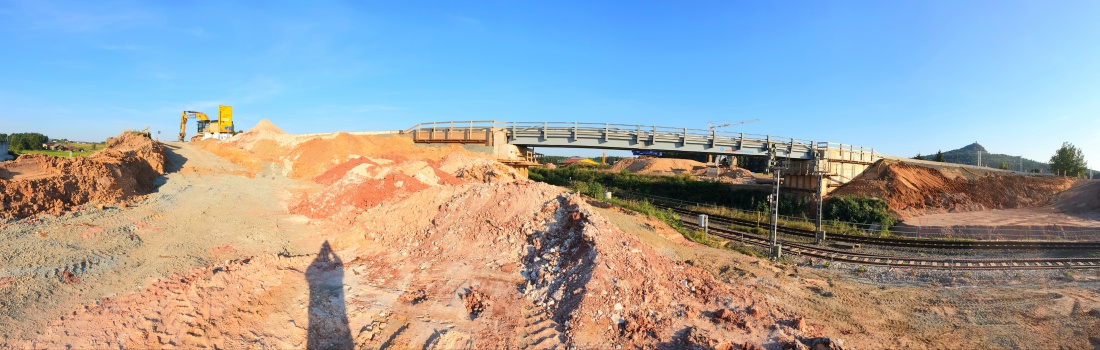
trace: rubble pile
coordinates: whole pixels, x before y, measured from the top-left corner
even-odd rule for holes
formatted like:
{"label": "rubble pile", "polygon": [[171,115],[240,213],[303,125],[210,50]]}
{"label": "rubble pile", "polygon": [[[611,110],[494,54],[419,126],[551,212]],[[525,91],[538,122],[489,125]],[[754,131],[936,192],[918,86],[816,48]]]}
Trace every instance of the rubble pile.
{"label": "rubble pile", "polygon": [[39,213],[59,214],[72,208],[86,204],[101,205],[116,204],[150,192],[155,189],[154,179],[164,174],[165,160],[161,144],[141,134],[128,131],[108,140],[106,148],[87,157],[65,158],[39,154],[26,154],[13,161],[0,163],[0,211],[0,218],[14,217],[18,218],[30,216]]}

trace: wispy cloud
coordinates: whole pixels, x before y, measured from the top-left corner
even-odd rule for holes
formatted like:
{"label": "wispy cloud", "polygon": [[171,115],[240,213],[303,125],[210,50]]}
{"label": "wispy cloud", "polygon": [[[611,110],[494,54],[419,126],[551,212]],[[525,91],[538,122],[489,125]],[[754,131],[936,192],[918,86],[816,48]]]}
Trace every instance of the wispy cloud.
{"label": "wispy cloud", "polygon": [[55,30],[67,32],[83,32],[136,27],[137,26],[150,25],[162,22],[162,15],[150,11],[134,9],[121,9],[97,5],[81,8],[76,5],[63,5],[34,1],[36,2],[18,3],[19,8],[15,12],[20,13],[32,23],[30,29]]}
{"label": "wispy cloud", "polygon": [[460,25],[476,27],[482,27],[482,21],[476,18],[471,17],[462,15],[451,15],[450,18],[453,22]]}

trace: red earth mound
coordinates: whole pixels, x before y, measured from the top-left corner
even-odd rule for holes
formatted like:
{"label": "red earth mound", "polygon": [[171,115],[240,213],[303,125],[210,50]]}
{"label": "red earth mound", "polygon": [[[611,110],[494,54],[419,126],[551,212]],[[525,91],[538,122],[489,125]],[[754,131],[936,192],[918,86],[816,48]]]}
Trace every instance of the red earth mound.
{"label": "red earth mound", "polygon": [[155,187],[153,180],[164,173],[165,160],[161,144],[140,134],[125,131],[117,137],[109,139],[105,149],[85,158],[66,158],[37,154],[24,155],[13,161],[0,163],[0,173],[8,174],[0,177],[0,218],[25,217],[41,213],[59,214],[65,210],[85,204],[112,204],[151,192]]}
{"label": "red earth mound", "polygon": [[1055,195],[1071,187],[1077,179],[1047,176],[1027,176],[1010,173],[990,172],[979,174],[970,172],[961,173],[893,161],[879,161],[857,178],[835,190],[831,196],[869,196],[883,198],[897,215],[903,219],[914,216],[936,213],[978,211],[992,209],[1007,209],[1040,206],[1050,204]]}
{"label": "red earth mound", "polygon": [[730,184],[752,184],[756,182],[752,171],[741,168],[718,168],[716,174],[708,174],[706,164],[693,160],[669,158],[651,158],[647,159],[635,158],[627,158],[615,163],[610,170],[614,172],[619,172],[625,170],[633,173],[657,175],[668,175],[689,174],[697,177]]}

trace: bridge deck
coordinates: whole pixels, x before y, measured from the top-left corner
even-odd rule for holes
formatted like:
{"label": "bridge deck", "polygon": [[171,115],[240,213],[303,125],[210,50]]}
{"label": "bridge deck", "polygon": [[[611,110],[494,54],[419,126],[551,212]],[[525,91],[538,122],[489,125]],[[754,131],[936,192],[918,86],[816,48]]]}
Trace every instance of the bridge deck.
{"label": "bridge deck", "polygon": [[491,143],[493,132],[505,133],[509,144],[534,147],[556,147],[628,150],[671,151],[735,155],[768,156],[772,154],[776,157],[797,160],[813,160],[818,152],[824,160],[868,164],[882,157],[871,148],[828,142],[814,142],[809,140],[754,134],[684,128],[617,124],[545,122],[459,121],[421,123],[403,132],[412,134],[416,142],[435,143],[451,142],[466,143]]}

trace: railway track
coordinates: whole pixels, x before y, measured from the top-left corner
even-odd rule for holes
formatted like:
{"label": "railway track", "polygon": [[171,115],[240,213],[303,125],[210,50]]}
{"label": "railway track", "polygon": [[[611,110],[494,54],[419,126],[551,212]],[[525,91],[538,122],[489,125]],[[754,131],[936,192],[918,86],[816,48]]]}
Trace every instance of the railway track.
{"label": "railway track", "polygon": [[[1002,259],[954,259],[884,256],[851,252],[795,243],[783,242],[784,254],[793,254],[832,261],[866,265],[926,269],[969,270],[1026,270],[1053,269],[1079,269],[1100,268],[1100,257],[1092,258],[1024,258]],[[757,246],[770,247],[769,238],[745,232],[719,227],[709,227],[710,234],[727,239]],[[685,222],[688,226],[699,227],[689,222]]]}
{"label": "railway track", "polygon": [[[1007,250],[1096,250],[1100,251],[1100,242],[1043,241],[956,241],[921,239],[880,238],[841,234],[828,234],[828,240],[879,246],[932,249]],[[726,225],[734,224],[744,226],[753,226],[759,223],[752,221],[715,215],[708,213],[655,203],[658,207],[670,209],[681,215],[696,217],[700,214],[707,214],[710,222]],[[777,231],[787,235],[810,238],[817,237],[813,231],[780,226]]]}

